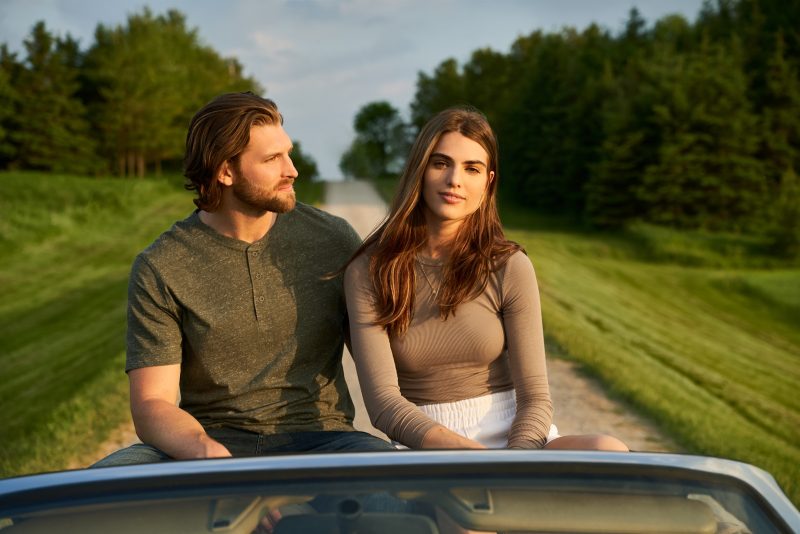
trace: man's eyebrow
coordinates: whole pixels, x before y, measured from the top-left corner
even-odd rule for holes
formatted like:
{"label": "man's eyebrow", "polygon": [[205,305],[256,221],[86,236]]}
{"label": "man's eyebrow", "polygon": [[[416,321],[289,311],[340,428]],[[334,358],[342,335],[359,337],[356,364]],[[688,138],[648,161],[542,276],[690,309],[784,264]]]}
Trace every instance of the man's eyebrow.
{"label": "man's eyebrow", "polygon": [[[284,153],[284,151],[280,150],[278,151],[270,152],[263,155],[263,159],[268,159],[273,157],[278,156]],[[291,154],[294,148],[293,144],[287,151],[290,155]]]}

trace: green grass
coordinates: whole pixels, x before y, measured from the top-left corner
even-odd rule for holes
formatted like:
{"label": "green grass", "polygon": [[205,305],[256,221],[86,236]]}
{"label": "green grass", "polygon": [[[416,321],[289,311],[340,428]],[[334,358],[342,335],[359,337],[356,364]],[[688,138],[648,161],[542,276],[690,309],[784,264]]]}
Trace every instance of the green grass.
{"label": "green grass", "polygon": [[[176,220],[186,217],[194,208],[191,194],[183,189],[181,177],[139,180],[101,179],[31,173],[0,173],[0,377],[0,403],[4,408],[4,420],[0,428],[0,476],[62,469],[74,458],[90,455],[112,430],[128,419],[128,385],[124,370],[125,315],[127,279],[133,257]],[[310,204],[321,204],[325,184],[297,181],[298,198]]]}
{"label": "green grass", "polygon": [[[800,370],[800,268],[785,266],[776,271],[752,266],[769,263],[769,259],[759,257],[748,238],[723,237],[722,249],[706,248],[711,237],[650,228],[631,230],[651,236],[657,232],[663,243],[628,233],[611,235],[583,233],[558,224],[548,225],[523,213],[509,211],[508,236],[524,245],[536,268],[542,297],[545,332],[616,394],[652,418],[687,451],[742,460],[760,466],[774,475],[795,503],[800,503],[800,398],[797,394]],[[750,250],[740,255],[730,254],[730,265],[725,267],[725,249]]]}
{"label": "green grass", "polygon": [[124,373],[124,338],[127,277],[133,257],[172,222],[189,214],[193,208],[189,193],[181,189],[179,178],[138,180],[99,179],[29,173],[1,173],[0,178],[0,364],[0,404],[7,408],[0,434],[0,474],[5,475],[61,469],[74,457],[86,454],[127,418],[127,380]]}

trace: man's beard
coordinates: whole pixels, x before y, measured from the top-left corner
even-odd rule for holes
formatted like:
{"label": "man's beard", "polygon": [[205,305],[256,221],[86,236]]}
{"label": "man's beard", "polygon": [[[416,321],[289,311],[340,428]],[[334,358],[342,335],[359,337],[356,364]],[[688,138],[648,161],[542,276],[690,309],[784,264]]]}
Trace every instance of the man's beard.
{"label": "man's beard", "polygon": [[280,182],[272,191],[267,191],[254,185],[240,174],[235,177],[232,189],[232,193],[239,201],[255,210],[263,212],[268,211],[278,213],[284,213],[293,209],[296,203],[296,199],[294,191],[282,193],[278,192],[277,188],[282,187],[292,182],[288,180]]}

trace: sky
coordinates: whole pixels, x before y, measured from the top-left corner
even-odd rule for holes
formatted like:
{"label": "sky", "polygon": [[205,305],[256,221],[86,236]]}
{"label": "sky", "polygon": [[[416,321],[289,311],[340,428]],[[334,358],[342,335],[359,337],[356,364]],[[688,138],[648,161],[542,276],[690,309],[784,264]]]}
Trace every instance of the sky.
{"label": "sky", "polygon": [[390,101],[407,119],[419,71],[431,74],[438,64],[451,57],[464,64],[474,50],[487,47],[506,54],[517,37],[539,30],[555,33],[567,25],[581,30],[593,22],[616,33],[622,28],[630,9],[635,5],[649,24],[668,14],[678,13],[694,21],[703,0],[339,0],[0,0],[0,41],[18,52],[36,21],[43,20],[50,31],[62,36],[68,33],[78,39],[83,49],[90,48],[97,23],[109,26],[124,25],[129,14],[139,12],[147,5],[157,15],[174,8],[185,14],[189,28],[197,28],[201,40],[225,57],[234,56],[244,65],[246,75],[255,77],[266,90],[266,96],[275,100],[285,118],[285,129],[317,162],[323,179],[340,179],[339,159],[354,138],[353,117],[364,104],[380,100]]}

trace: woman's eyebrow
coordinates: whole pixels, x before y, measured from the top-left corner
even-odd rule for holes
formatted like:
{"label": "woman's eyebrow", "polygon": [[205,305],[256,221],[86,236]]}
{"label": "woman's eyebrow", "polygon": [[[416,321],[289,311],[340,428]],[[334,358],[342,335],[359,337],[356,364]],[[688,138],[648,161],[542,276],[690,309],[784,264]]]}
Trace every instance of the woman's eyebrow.
{"label": "woman's eyebrow", "polygon": [[480,160],[469,160],[462,163],[465,165],[480,165],[486,167],[487,167],[486,163]]}

